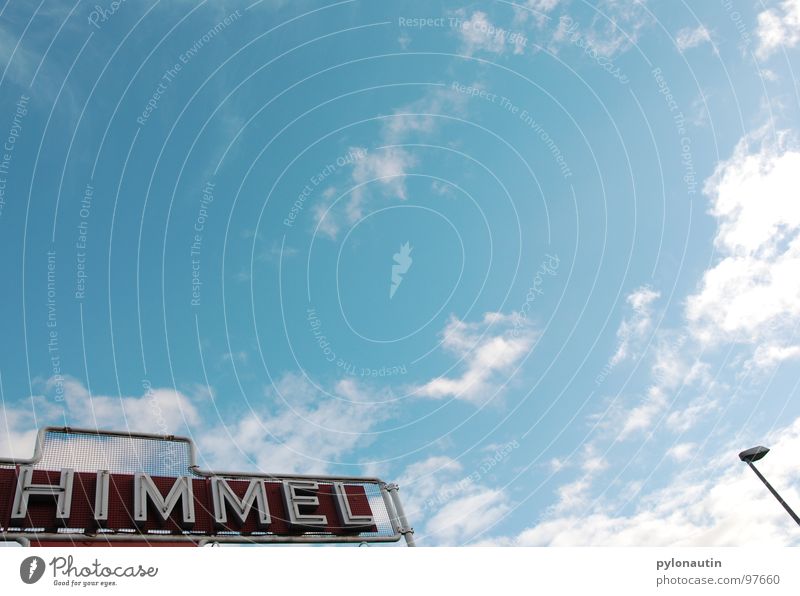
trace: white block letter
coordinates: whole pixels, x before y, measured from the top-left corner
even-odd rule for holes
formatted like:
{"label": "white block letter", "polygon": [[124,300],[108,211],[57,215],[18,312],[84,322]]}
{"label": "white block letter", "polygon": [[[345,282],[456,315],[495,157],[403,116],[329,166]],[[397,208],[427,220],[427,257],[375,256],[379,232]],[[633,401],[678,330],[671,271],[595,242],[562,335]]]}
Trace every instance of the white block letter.
{"label": "white block letter", "polygon": [[57,497],[57,506],[56,519],[68,519],[70,515],[74,472],[72,469],[61,469],[60,485],[40,484],[33,484],[33,466],[27,465],[20,468],[11,517],[13,519],[21,519],[26,517],[28,508],[29,497],[33,495],[49,495]]}
{"label": "white block letter", "polygon": [[283,480],[283,495],[288,517],[289,524],[296,526],[323,526],[327,525],[327,517],[323,515],[304,514],[300,512],[300,506],[311,506],[315,507],[319,505],[319,500],[316,495],[304,494],[297,494],[299,493],[317,491],[319,487],[317,482],[309,481]]}
{"label": "white block letter", "polygon": [[144,473],[136,473],[134,483],[134,521],[147,521],[148,500],[154,505],[162,520],[167,521],[179,498],[182,503],[182,518],[183,526],[188,527],[194,524],[195,516],[192,483],[191,479],[187,477],[177,477],[167,496],[163,496],[149,475]]}

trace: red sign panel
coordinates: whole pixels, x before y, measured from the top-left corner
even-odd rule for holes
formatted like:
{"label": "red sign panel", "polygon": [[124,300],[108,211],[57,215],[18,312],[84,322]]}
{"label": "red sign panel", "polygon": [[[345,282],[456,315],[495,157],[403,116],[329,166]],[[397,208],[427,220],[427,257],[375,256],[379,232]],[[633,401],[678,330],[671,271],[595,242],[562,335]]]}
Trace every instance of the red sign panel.
{"label": "red sign panel", "polygon": [[[152,503],[148,503],[147,521],[134,520],[134,475],[110,474],[107,519],[101,524],[95,520],[95,507],[97,485],[96,473],[74,473],[70,513],[69,518],[57,519],[56,496],[36,494],[30,497],[25,517],[12,520],[10,516],[18,482],[17,470],[11,469],[0,469],[0,527],[40,528],[54,532],[62,528],[79,528],[91,531],[99,528],[135,531],[145,533],[157,531],[175,533],[188,531],[211,536],[219,532],[240,532],[246,534],[265,532],[282,535],[301,535],[310,531],[342,536],[377,531],[375,524],[359,528],[344,526],[337,510],[332,484],[320,484],[315,494],[318,505],[301,506],[304,514],[324,516],[326,523],[313,527],[290,523],[283,497],[283,485],[279,482],[264,482],[272,523],[262,526],[258,524],[259,510],[252,506],[243,524],[228,514],[228,524],[215,524],[210,478],[191,479],[195,516],[194,524],[183,523],[181,506],[176,506],[163,521]],[[363,486],[344,484],[346,500],[355,515],[372,517],[372,511]],[[33,485],[59,485],[61,472],[33,470]],[[241,500],[252,483],[248,480],[226,479],[226,483]],[[161,494],[166,496],[175,483],[175,478],[151,477]]]}

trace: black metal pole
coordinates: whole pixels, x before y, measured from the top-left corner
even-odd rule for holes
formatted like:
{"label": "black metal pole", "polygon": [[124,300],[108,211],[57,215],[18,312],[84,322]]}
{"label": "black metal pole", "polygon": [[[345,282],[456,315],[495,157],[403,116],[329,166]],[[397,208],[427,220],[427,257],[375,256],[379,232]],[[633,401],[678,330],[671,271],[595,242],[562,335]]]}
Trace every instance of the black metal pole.
{"label": "black metal pole", "polygon": [[797,524],[800,526],[800,518],[782,498],[777,492],[757,469],[751,461],[747,461],[748,464],[761,481],[762,481],[772,494],[785,509]]}

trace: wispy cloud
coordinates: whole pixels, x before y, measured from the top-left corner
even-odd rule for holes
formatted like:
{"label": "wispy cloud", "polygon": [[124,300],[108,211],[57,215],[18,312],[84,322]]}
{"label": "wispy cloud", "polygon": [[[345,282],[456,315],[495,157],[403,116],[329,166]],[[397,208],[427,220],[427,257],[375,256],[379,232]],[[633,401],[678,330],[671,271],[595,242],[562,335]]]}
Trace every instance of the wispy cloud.
{"label": "wispy cloud", "polygon": [[527,38],[519,31],[511,31],[491,22],[487,14],[482,11],[474,11],[468,16],[464,8],[455,12],[458,25],[457,30],[461,43],[460,52],[467,56],[471,56],[478,52],[484,52],[494,54],[501,54],[508,52],[515,54],[520,54],[524,52],[527,45]]}
{"label": "wispy cloud", "polygon": [[643,286],[633,291],[625,300],[631,310],[631,314],[623,320],[617,332],[618,344],[617,349],[610,362],[613,367],[626,360],[637,356],[636,350],[642,341],[652,329],[653,324],[652,317],[652,304],[660,297],[660,293],[647,286]]}
{"label": "wispy cloud", "polygon": [[416,388],[416,392],[419,396],[434,398],[453,398],[478,403],[492,399],[509,379],[509,374],[533,346],[537,334],[529,325],[520,330],[514,326],[514,316],[491,312],[485,314],[481,321],[469,323],[452,315],[442,333],[442,346],[457,357],[462,365],[460,374],[449,376],[439,376]]}
{"label": "wispy cloud", "polygon": [[522,2],[516,2],[513,7],[514,13],[514,26],[521,26],[533,21],[537,27],[542,27],[552,20],[548,15],[555,10],[560,4],[564,4],[564,0],[525,0]]}
{"label": "wispy cloud", "polygon": [[234,464],[244,469],[256,468],[263,471],[278,472],[321,473],[328,472],[350,452],[371,442],[374,438],[372,432],[380,422],[390,416],[391,408],[376,402],[387,397],[387,390],[372,391],[351,379],[339,380],[327,393],[321,388],[313,386],[303,375],[286,374],[265,392],[264,398],[252,410],[241,415],[231,423],[208,429],[200,441],[201,452],[210,467],[222,465],[229,469]]}
{"label": "wispy cloud", "polygon": [[[329,187],[323,195],[323,200],[312,207],[319,233],[334,240],[345,225],[351,225],[363,217],[370,200],[375,197],[402,201],[408,199],[406,177],[418,163],[418,159],[408,148],[401,146],[405,142],[435,133],[441,120],[440,115],[464,115],[467,97],[447,87],[439,87],[427,93],[419,99],[397,108],[388,116],[381,120],[379,139],[381,147],[369,149],[362,147],[351,147],[348,152],[359,156],[352,164],[349,189]],[[334,204],[337,197],[342,197]]]}
{"label": "wispy cloud", "polygon": [[677,462],[684,462],[690,459],[697,450],[697,443],[685,442],[684,443],[680,443],[673,446],[668,450],[667,455]]}
{"label": "wispy cloud", "polygon": [[489,528],[511,510],[511,504],[507,494],[484,483],[472,473],[467,473],[462,463],[447,456],[433,456],[419,462],[409,465],[399,479],[403,492],[404,503],[409,516],[417,521],[417,535],[421,544],[451,545],[462,544],[475,535]]}
{"label": "wispy cloud", "polygon": [[646,7],[646,2],[630,2],[623,0],[602,0],[596,4],[596,13],[586,31],[587,43],[600,54],[609,57],[613,57],[628,50],[637,43],[642,31],[655,21]]}
{"label": "wispy cloud", "polygon": [[[800,540],[782,509],[747,468],[737,460],[736,447],[728,445],[714,457],[693,458],[694,465],[671,478],[668,488],[658,489],[639,498],[635,509],[629,514],[609,511],[608,503],[599,503],[586,515],[578,515],[577,507],[563,507],[558,515],[550,515],[539,523],[515,535],[487,539],[482,544],[525,546],[718,546],[799,545]],[[800,475],[792,459],[800,448],[800,417],[794,422],[772,434],[767,440],[774,448],[775,459],[766,460],[764,473],[780,488],[782,495],[789,501],[800,502]],[[686,461],[693,446],[685,444],[673,447],[669,454],[680,461]],[[568,485],[563,489],[565,502],[574,495],[582,496],[581,486]],[[574,502],[581,508],[587,504],[584,499]]]}
{"label": "wispy cloud", "polygon": [[677,398],[678,394],[710,396],[711,380],[708,371],[708,364],[699,358],[697,352],[693,350],[687,336],[665,333],[660,338],[655,349],[654,359],[650,371],[650,384],[644,392],[641,401],[633,407],[625,406],[621,407],[621,417],[611,425],[620,424],[616,429],[616,440],[625,440],[637,433],[651,431],[654,424],[672,403],[674,408],[679,407]]}
{"label": "wispy cloud", "polygon": [[676,44],[680,52],[684,52],[689,49],[697,47],[705,43],[712,43],[710,32],[705,26],[701,25],[695,28],[688,27],[681,29],[676,36]]}

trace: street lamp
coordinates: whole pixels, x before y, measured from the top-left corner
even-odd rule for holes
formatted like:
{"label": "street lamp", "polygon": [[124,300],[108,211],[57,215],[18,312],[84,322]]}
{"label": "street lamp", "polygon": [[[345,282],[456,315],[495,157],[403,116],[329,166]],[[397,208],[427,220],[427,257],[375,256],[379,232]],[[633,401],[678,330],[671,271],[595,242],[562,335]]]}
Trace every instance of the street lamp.
{"label": "street lamp", "polygon": [[800,525],[800,518],[790,507],[757,469],[753,462],[760,460],[771,450],[762,446],[757,446],[739,453],[740,460],[748,464],[749,466],[777,500],[785,509],[797,524]]}

